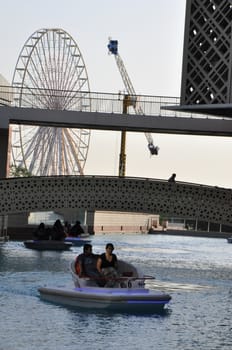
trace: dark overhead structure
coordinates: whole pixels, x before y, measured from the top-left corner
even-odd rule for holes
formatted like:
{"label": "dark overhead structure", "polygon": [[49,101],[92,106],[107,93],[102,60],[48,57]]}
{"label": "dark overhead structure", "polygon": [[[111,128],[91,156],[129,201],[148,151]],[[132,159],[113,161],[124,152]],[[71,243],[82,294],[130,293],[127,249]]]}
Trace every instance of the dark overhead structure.
{"label": "dark overhead structure", "polygon": [[185,29],[184,42],[182,75],[181,94],[181,107],[172,109],[177,109],[190,112],[208,114],[220,116],[232,117],[232,46],[231,42],[232,24],[232,0],[186,0],[186,7]]}

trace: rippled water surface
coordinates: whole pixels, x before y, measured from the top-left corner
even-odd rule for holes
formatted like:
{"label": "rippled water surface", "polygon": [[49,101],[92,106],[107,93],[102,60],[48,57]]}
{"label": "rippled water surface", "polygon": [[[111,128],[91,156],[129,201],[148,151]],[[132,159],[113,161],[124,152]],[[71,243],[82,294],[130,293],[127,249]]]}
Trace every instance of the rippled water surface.
{"label": "rippled water surface", "polygon": [[69,273],[69,263],[83,250],[77,246],[66,252],[38,252],[24,248],[23,242],[8,242],[0,247],[0,350],[31,350],[38,349],[43,350],[62,349],[73,350],[79,349],[88,350],[101,350],[105,348],[127,350],[156,349],[160,350],[179,349],[188,350],[197,349],[212,350],[217,349],[224,350],[232,348],[232,323],[231,319],[232,311],[232,244],[228,244],[225,239],[199,238],[154,235],[118,235],[98,235],[91,238],[95,253],[103,253],[106,242],[112,242],[115,246],[115,252],[119,258],[125,259],[139,266],[146,274],[156,276],[155,280],[149,283],[149,288],[162,290],[171,294],[172,300],[162,315],[134,315],[99,312],[79,311],[41,301],[37,292],[38,287],[47,285],[60,286],[67,284],[72,285],[71,277]]}

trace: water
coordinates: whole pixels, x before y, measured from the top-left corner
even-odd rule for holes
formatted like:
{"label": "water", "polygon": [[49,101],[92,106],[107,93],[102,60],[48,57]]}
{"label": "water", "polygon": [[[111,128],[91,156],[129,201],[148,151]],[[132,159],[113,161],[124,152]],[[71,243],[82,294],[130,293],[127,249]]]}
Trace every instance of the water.
{"label": "water", "polygon": [[232,295],[232,245],[223,239],[200,238],[154,235],[137,235],[104,235],[94,236],[92,240],[95,253],[103,253],[106,242],[112,242],[115,246],[115,252],[119,258],[125,259],[139,266],[147,274],[156,276],[155,280],[149,284],[150,288],[159,289],[171,294],[172,300],[168,306],[166,312],[160,315],[132,315],[102,312],[94,312],[74,310],[61,306],[48,303],[40,300],[37,290],[39,286],[49,285],[60,286],[72,283],[69,271],[69,265],[72,259],[81,252],[83,248],[75,247],[70,251],[64,252],[38,252],[24,248],[23,242],[8,242],[0,248],[0,350],[54,350],[74,350],[78,349],[89,350],[101,350],[108,347],[112,350],[142,350],[152,349],[167,350],[172,349],[197,350],[228,350],[232,347],[232,328],[231,323],[232,305],[231,301]]}

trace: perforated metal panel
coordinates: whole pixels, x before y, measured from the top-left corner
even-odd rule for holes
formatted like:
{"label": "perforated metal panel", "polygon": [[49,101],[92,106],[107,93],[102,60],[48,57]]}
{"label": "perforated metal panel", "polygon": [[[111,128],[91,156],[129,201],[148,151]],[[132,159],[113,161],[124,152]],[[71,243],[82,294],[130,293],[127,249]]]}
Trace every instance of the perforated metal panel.
{"label": "perforated metal panel", "polygon": [[0,215],[14,214],[24,212],[53,210],[69,208],[85,209],[89,211],[102,210],[134,212],[158,214],[168,217],[172,217],[189,218],[224,224],[232,225],[232,190],[214,187],[210,187],[184,183],[170,183],[166,181],[160,181],[152,179],[132,178],[103,177],[99,176],[82,176],[72,177],[59,176],[55,177],[13,178],[0,180]]}

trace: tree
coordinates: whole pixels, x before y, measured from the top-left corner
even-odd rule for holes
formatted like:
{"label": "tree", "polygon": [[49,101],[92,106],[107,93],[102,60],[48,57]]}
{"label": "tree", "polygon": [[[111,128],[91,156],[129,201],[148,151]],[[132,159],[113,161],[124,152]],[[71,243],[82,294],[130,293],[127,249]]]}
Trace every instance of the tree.
{"label": "tree", "polygon": [[27,169],[20,166],[11,165],[10,168],[10,177],[31,177],[32,175]]}

